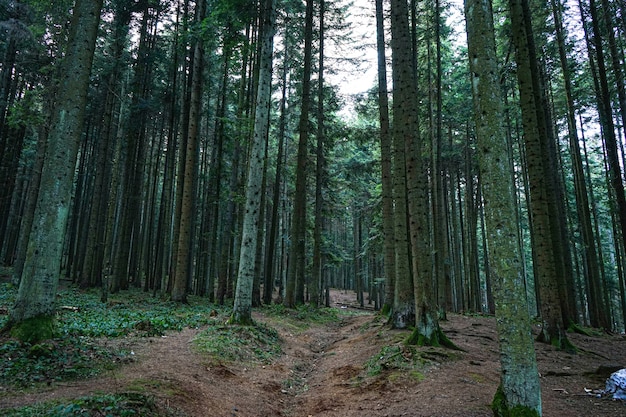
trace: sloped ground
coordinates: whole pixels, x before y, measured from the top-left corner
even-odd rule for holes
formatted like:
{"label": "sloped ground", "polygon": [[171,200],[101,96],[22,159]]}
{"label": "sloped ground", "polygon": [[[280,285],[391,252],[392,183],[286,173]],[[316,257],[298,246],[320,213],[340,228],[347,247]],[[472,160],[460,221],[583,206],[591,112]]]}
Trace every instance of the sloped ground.
{"label": "sloped ground", "polygon": [[[98,393],[140,391],[155,394],[161,407],[167,407],[187,416],[302,417],[491,416],[490,403],[498,383],[497,335],[493,318],[473,316],[451,315],[442,325],[445,332],[464,352],[440,348],[405,349],[401,342],[408,335],[407,331],[390,330],[373,312],[349,307],[355,295],[333,292],[333,304],[343,312],[340,323],[322,324],[303,329],[279,317],[256,313],[255,319],[276,329],[281,335],[283,354],[270,364],[216,363],[191,348],[192,339],[201,330],[189,329],[163,337],[128,339],[108,343],[126,343],[133,351],[136,359],[103,377],[85,381],[55,384],[40,392],[24,393],[5,393],[0,396],[0,416],[4,408],[61,398],[72,398]],[[542,386],[544,416],[626,416],[626,404],[587,395],[584,388],[601,389],[613,366],[626,366],[626,340],[623,335],[591,337],[570,334],[572,342],[583,351],[576,355],[555,351],[552,347],[538,344],[537,350]],[[404,370],[397,367],[407,364],[414,364]]]}

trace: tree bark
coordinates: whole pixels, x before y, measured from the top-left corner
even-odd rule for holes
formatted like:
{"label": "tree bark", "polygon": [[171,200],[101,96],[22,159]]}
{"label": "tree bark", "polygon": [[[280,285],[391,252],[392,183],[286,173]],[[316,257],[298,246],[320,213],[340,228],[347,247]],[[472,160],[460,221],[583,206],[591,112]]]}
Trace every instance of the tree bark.
{"label": "tree bark", "polygon": [[382,311],[385,315],[391,312],[394,298],[396,274],[395,259],[395,245],[393,195],[392,170],[392,140],[390,131],[387,77],[385,50],[383,8],[383,0],[376,0],[377,48],[378,58],[377,62],[378,68],[378,96],[380,131],[381,163],[382,208],[384,243],[383,241],[384,251],[385,293]]}
{"label": "tree bark", "polygon": [[554,174],[547,167],[549,156],[546,133],[546,127],[539,118],[542,103],[537,100],[539,94],[537,82],[536,65],[534,59],[533,43],[529,42],[530,30],[525,13],[524,0],[509,0],[512,29],[511,36],[516,48],[517,74],[521,108],[527,171],[530,188],[531,229],[533,236],[535,256],[536,283],[541,298],[539,303],[543,325],[540,340],[553,344],[561,349],[568,348],[569,344],[564,327],[561,306],[560,288],[557,278],[557,270],[558,254],[554,251],[559,243],[554,241],[553,230],[558,219],[551,215],[550,199],[555,190],[550,190],[548,175]]}
{"label": "tree bark", "polygon": [[[185,303],[187,299],[187,288],[191,271],[191,241],[192,231],[195,223],[194,202],[196,197],[197,165],[198,154],[197,149],[201,118],[204,49],[202,36],[200,33],[195,40],[193,59],[191,90],[189,117],[184,164],[184,176],[180,185],[182,189],[181,211],[178,240],[176,248],[176,261],[171,296],[172,301]],[[196,23],[201,25],[205,12],[205,1],[198,1],[196,8]]]}
{"label": "tree bark", "polygon": [[255,267],[255,260],[260,219],[263,170],[265,155],[265,148],[268,136],[269,113],[271,93],[273,42],[275,28],[275,14],[272,0],[265,0],[264,5],[259,69],[258,86],[256,98],[254,133],[247,178],[245,210],[242,231],[242,237],[237,282],[233,312],[229,321],[232,324],[251,324],[253,320],[251,315],[252,305],[252,295]]}
{"label": "tree bark", "polygon": [[35,212],[35,219],[29,241],[27,255],[16,301],[9,320],[14,325],[41,316],[51,319],[55,311],[55,300],[72,190],[76,159],[83,128],[83,119],[90,74],[102,4],[102,0],[77,0],[72,19],[71,33],[65,58],[65,68],[51,131],[48,140],[47,154],[44,163],[39,194]]}
{"label": "tree bark", "polygon": [[514,186],[509,170],[508,155],[504,131],[501,125],[503,110],[495,49],[492,9],[489,2],[484,0],[465,0],[468,46],[474,103],[474,116],[476,127],[478,159],[483,195],[491,277],[496,307],[496,314],[500,345],[501,379],[498,397],[494,401],[494,415],[509,415],[508,410],[521,407],[541,416],[541,394],[530,321],[527,307],[521,267],[521,253],[518,244],[516,228]]}
{"label": "tree bark", "polygon": [[304,302],[305,268],[306,213],[307,153],[309,130],[310,87],[312,60],[313,16],[313,0],[306,0],[304,63],[302,85],[302,102],[299,123],[299,138],[297,156],[296,181],[291,230],[291,238],[290,257],[284,303],[287,307],[291,307]]}

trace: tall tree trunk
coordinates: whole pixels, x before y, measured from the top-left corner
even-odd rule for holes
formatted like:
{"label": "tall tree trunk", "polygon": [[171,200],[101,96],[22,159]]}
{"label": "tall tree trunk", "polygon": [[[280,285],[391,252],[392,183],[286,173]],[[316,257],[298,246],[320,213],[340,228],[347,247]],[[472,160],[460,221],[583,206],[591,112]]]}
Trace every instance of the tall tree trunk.
{"label": "tall tree trunk", "polygon": [[[198,141],[201,119],[204,45],[201,33],[195,40],[193,60],[190,105],[185,157],[184,161],[184,175],[179,185],[182,189],[182,200],[180,201],[181,213],[179,220],[179,233],[176,248],[176,257],[171,297],[173,301],[185,303],[187,299],[187,291],[189,279],[192,270],[191,261],[192,231],[195,223],[194,202],[196,195],[198,148]],[[204,18],[205,10],[205,1],[199,1],[196,6],[196,23],[201,24]]]}
{"label": "tall tree trunk", "polygon": [[325,167],[324,144],[325,140],[324,133],[324,25],[325,0],[320,0],[319,23],[319,58],[318,81],[317,126],[316,167],[315,198],[313,244],[313,267],[311,281],[309,291],[311,304],[318,306],[319,300],[323,270],[324,266],[322,257],[323,227],[324,206],[323,189],[325,186]]}
{"label": "tall tree trunk", "polygon": [[290,258],[288,269],[287,283],[284,304],[289,307],[293,307],[298,303],[304,303],[305,266],[306,214],[307,153],[309,130],[310,87],[312,60],[313,14],[313,0],[306,0],[304,63],[302,85],[302,102],[299,123],[299,138],[297,156],[296,179],[291,230],[291,239]]}
{"label": "tall tree trunk", "polygon": [[[45,159],[41,180],[41,186],[35,212],[35,220],[29,241],[27,256],[15,304],[10,314],[9,323],[14,327],[33,319],[34,328],[31,335],[24,336],[31,341],[51,337],[50,328],[55,309],[55,300],[72,190],[77,154],[83,129],[83,120],[90,74],[102,4],[102,0],[77,0],[73,10],[71,30],[65,58],[65,66],[51,131],[48,140],[47,155]],[[38,316],[43,316],[47,320],[37,320]]]}
{"label": "tall tree trunk", "polygon": [[[592,281],[597,282],[601,280],[600,269],[598,259],[596,239],[593,230],[588,194],[576,124],[575,105],[572,92],[571,74],[565,47],[565,35],[562,20],[561,4],[555,0],[551,0],[551,4],[554,18],[558,47],[566,99],[568,135],[573,170],[577,212],[582,242],[583,266],[584,274]],[[578,321],[576,315],[569,318]]]}
{"label": "tall tree trunk", "polygon": [[122,144],[121,156],[125,162],[121,184],[122,202],[120,226],[120,231],[115,247],[113,279],[110,283],[110,291],[114,292],[128,288],[129,282],[139,279],[138,261],[137,257],[140,239],[141,219],[141,190],[143,190],[143,170],[146,152],[146,128],[148,116],[146,107],[141,105],[147,98],[147,82],[151,64],[149,60],[151,45],[150,39],[152,19],[149,2],[145,2],[141,11],[143,15],[141,25],[137,59],[134,66],[135,72],[132,83],[132,103],[130,107],[130,123],[126,137]]}
{"label": "tall tree trunk", "polygon": [[391,312],[394,298],[396,274],[395,259],[394,215],[393,200],[392,165],[392,141],[389,123],[389,112],[387,78],[384,32],[383,0],[376,0],[377,48],[378,58],[377,62],[378,68],[378,96],[380,131],[381,163],[382,207],[384,242],[385,293],[382,312],[385,316]]}
{"label": "tall tree trunk", "polygon": [[115,11],[113,40],[110,50],[110,55],[113,59],[113,66],[106,80],[104,111],[101,122],[103,127],[96,148],[96,165],[94,175],[95,180],[92,201],[91,211],[89,219],[89,228],[83,272],[83,278],[80,285],[84,288],[101,285],[103,265],[103,257],[104,249],[103,245],[106,223],[106,214],[109,201],[111,169],[110,159],[111,149],[115,142],[114,112],[119,100],[119,82],[123,65],[122,56],[127,39],[128,27],[131,17],[130,7],[119,5]]}
{"label": "tall tree trunk", "polygon": [[280,202],[281,188],[283,172],[284,148],[286,124],[287,85],[288,55],[288,49],[286,46],[285,51],[285,57],[283,62],[282,83],[282,89],[279,114],[280,114],[278,133],[278,148],[276,160],[276,172],[274,182],[270,228],[269,232],[267,236],[264,291],[263,296],[263,302],[268,305],[271,303],[274,286],[280,268],[274,268],[282,257],[276,257],[275,252],[277,248],[277,239],[279,224]]}
{"label": "tall tree trunk", "polygon": [[548,175],[554,174],[548,169],[546,158],[550,159],[546,127],[539,118],[542,104],[538,99],[540,92],[538,82],[537,65],[528,17],[525,13],[524,0],[509,0],[512,29],[511,36],[516,48],[517,73],[521,107],[527,170],[530,188],[531,227],[535,252],[536,281],[540,296],[540,308],[543,325],[540,340],[554,345],[561,349],[570,348],[564,328],[561,305],[560,288],[557,276],[557,268],[558,256],[553,231],[557,218],[551,216],[550,200],[551,194]]}
{"label": "tall tree trunk", "polygon": [[259,68],[258,87],[256,96],[254,133],[247,178],[245,211],[243,221],[241,246],[234,307],[229,322],[239,324],[252,324],[252,294],[255,268],[255,261],[259,224],[263,220],[260,216],[263,170],[266,144],[268,136],[269,115],[271,92],[273,41],[275,29],[275,14],[272,0],[265,0],[263,6],[263,19]]}
{"label": "tall tree trunk", "polygon": [[481,177],[489,253],[491,278],[493,286],[500,346],[501,376],[500,388],[494,400],[494,415],[499,416],[509,415],[509,411],[520,407],[531,412],[523,415],[541,414],[541,392],[529,317],[522,274],[520,249],[517,243],[514,186],[509,170],[505,134],[501,124],[503,113],[496,55],[492,13],[490,3],[484,0],[465,0],[465,13],[467,25],[468,46],[474,103],[474,114],[478,145],[478,160]]}
{"label": "tall tree trunk", "polygon": [[[622,172],[619,159],[618,146],[612,114],[611,97],[609,87],[603,48],[602,34],[595,0],[589,0],[589,12],[591,16],[592,35],[591,40],[587,32],[588,48],[595,53],[597,63],[596,94],[599,118],[604,140],[609,181],[614,193],[613,196],[617,204],[616,208],[619,225],[621,231],[622,245],[626,248],[626,199],[622,177]],[[590,290],[591,325],[609,330],[612,326],[607,307],[603,301],[603,295],[604,289],[601,281],[590,281]],[[582,3],[580,3],[581,15],[584,19]]]}
{"label": "tall tree trunk", "polygon": [[394,208],[394,231],[396,256],[395,261],[396,270],[395,277],[393,310],[391,320],[392,325],[397,328],[405,328],[415,325],[415,298],[410,263],[407,212],[407,192],[406,161],[405,156],[408,137],[416,133],[411,131],[411,118],[417,115],[405,106],[411,106],[415,98],[413,84],[415,80],[413,76],[412,59],[411,35],[409,31],[407,6],[405,0],[391,0],[391,39],[392,61],[393,101],[393,122],[392,126],[393,148],[393,186]]}

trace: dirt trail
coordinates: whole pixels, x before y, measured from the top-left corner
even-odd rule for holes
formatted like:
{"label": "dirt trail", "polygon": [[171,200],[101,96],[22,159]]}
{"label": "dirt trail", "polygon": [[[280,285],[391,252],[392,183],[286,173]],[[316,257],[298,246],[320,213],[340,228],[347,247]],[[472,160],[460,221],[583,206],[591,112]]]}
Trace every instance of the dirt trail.
{"label": "dirt trail", "polygon": [[[390,329],[373,313],[360,311],[358,315],[345,315],[340,322],[314,326],[304,330],[290,327],[282,321],[255,312],[255,320],[273,326],[281,335],[283,354],[269,365],[247,365],[242,363],[214,364],[190,347],[199,329],[188,329],[162,337],[117,340],[108,343],[123,343],[134,352],[133,360],[107,375],[92,380],[55,384],[38,393],[0,395],[0,409],[58,398],[73,398],[94,393],[139,391],[153,393],[160,404],[183,411],[186,416],[306,417],[491,416],[489,404],[497,387],[499,367],[494,318],[452,315],[441,325],[446,333],[465,352],[456,352],[441,348],[420,348],[419,355],[427,362],[419,372],[409,373],[386,369],[376,376],[366,375],[365,363],[380,353],[382,346],[399,345],[409,333]],[[593,337],[570,335],[574,344],[584,349],[579,355],[571,355],[556,351],[549,346],[536,345],[543,392],[544,416],[626,416],[626,404],[585,395],[584,388],[603,388],[605,375],[594,374],[600,365],[626,365],[626,339],[622,336],[605,336]],[[343,305],[355,295],[336,293],[333,300],[339,305]]]}

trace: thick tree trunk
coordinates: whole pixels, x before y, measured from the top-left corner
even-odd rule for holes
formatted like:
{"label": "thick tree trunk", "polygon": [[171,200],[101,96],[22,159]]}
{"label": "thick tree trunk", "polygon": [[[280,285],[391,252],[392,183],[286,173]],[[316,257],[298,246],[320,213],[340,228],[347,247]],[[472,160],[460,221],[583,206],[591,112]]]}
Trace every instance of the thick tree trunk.
{"label": "thick tree trunk", "polygon": [[412,135],[417,132],[411,132],[410,118],[417,115],[404,107],[411,104],[415,98],[415,90],[410,87],[415,81],[413,77],[411,37],[409,31],[407,6],[405,0],[392,0],[391,5],[391,36],[393,95],[393,122],[392,126],[393,148],[393,171],[394,225],[395,248],[396,252],[395,263],[396,268],[393,305],[391,323],[395,328],[405,328],[415,325],[415,300],[413,282],[410,266],[409,243],[409,229],[407,219],[407,197],[406,156],[407,135]]}
{"label": "thick tree trunk", "polygon": [[[89,78],[100,16],[102,0],[78,0],[75,5],[73,14],[70,39],[65,58],[65,69],[51,130],[48,140],[48,146],[41,179],[41,187],[36,206],[35,217],[28,247],[27,256],[15,304],[11,312],[9,321],[14,325],[39,316],[44,316],[51,319],[55,310],[55,300],[72,189],[77,154],[83,128],[83,117],[87,96]],[[51,336],[51,334],[38,333],[43,329],[36,328],[34,338]]]}
{"label": "thick tree trunk", "polygon": [[531,230],[532,230],[535,253],[536,284],[539,290],[540,300],[539,304],[543,323],[540,340],[551,343],[560,348],[568,348],[569,344],[564,327],[562,315],[560,286],[557,277],[557,265],[559,258],[556,248],[559,243],[555,241],[553,231],[557,226],[552,223],[558,221],[550,207],[552,195],[555,190],[550,190],[549,175],[553,174],[547,167],[546,155],[549,153],[546,134],[546,127],[538,117],[542,103],[537,100],[539,94],[536,70],[537,63],[533,61],[533,43],[529,41],[530,34],[524,9],[523,0],[510,0],[512,31],[511,36],[516,48],[517,73],[521,107],[527,170],[530,189]]}
{"label": "thick tree trunk", "polygon": [[242,236],[237,283],[233,311],[229,322],[235,324],[252,324],[252,296],[255,267],[256,248],[258,243],[258,231],[260,224],[261,201],[263,170],[266,144],[268,136],[269,115],[271,92],[273,41],[275,29],[275,12],[272,0],[265,0],[264,5],[259,69],[258,86],[256,97],[254,133],[247,178],[245,210],[243,219]]}
{"label": "thick tree trunk", "polygon": [[477,135],[479,164],[483,194],[491,277],[493,286],[500,345],[501,383],[494,405],[494,414],[498,416],[508,415],[508,410],[520,407],[541,416],[541,394],[530,321],[527,308],[522,274],[520,249],[517,243],[516,231],[514,185],[509,171],[508,154],[504,131],[501,124],[503,111],[495,50],[495,43],[491,8],[489,2],[482,0],[465,0],[465,6],[470,64],[474,101],[474,114]]}

